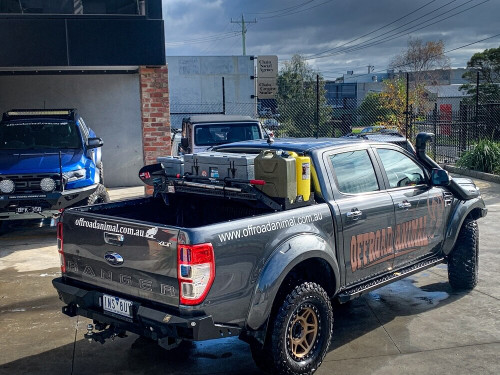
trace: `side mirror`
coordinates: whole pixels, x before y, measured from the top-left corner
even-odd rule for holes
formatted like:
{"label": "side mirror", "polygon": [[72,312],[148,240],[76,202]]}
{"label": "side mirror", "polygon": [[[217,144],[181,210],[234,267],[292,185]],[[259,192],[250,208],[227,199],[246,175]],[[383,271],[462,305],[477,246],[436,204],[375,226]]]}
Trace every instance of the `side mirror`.
{"label": "side mirror", "polygon": [[182,149],[183,147],[186,151],[189,147],[189,145],[188,138],[182,137],[181,139],[181,143]]}
{"label": "side mirror", "polygon": [[450,183],[450,179],[449,175],[447,171],[442,169],[433,168],[431,174],[431,181],[433,186],[448,186]]}
{"label": "side mirror", "polygon": [[103,146],[103,140],[100,138],[89,138],[87,142],[87,149],[91,149],[98,148]]}

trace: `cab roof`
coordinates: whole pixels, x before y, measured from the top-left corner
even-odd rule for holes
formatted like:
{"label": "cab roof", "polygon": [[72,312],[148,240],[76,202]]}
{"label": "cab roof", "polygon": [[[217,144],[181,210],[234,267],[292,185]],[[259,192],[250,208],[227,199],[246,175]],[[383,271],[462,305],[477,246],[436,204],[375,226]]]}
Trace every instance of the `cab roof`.
{"label": "cab roof", "polygon": [[189,122],[193,124],[198,123],[235,122],[257,122],[259,121],[249,116],[235,115],[212,114],[210,115],[196,115],[188,117],[183,119],[183,122]]}
{"label": "cab roof", "polygon": [[214,147],[214,150],[221,151],[228,149],[284,149],[300,153],[310,151],[317,149],[328,148],[338,146],[345,146],[351,144],[358,144],[361,142],[366,142],[365,140],[356,138],[290,138],[276,138],[273,143],[269,144],[266,139],[244,141],[226,144]]}

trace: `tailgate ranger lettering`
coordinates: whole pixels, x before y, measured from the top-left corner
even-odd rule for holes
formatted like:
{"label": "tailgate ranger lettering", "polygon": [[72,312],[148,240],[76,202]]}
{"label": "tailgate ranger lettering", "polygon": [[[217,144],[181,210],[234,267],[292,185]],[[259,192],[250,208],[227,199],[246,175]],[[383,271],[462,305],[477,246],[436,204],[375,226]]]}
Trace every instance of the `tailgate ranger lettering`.
{"label": "tailgate ranger lettering", "polygon": [[[134,287],[143,290],[154,292],[168,296],[175,297],[175,288],[170,285],[161,283],[156,287],[154,280],[145,279],[123,274],[117,274],[112,271],[101,268],[98,272],[88,265],[84,265],[82,273],[87,276],[112,281],[117,283]],[[80,270],[77,262],[67,260],[67,271],[76,273]],[[134,284],[133,279],[139,280]],[[100,276],[96,275],[100,274]]]}

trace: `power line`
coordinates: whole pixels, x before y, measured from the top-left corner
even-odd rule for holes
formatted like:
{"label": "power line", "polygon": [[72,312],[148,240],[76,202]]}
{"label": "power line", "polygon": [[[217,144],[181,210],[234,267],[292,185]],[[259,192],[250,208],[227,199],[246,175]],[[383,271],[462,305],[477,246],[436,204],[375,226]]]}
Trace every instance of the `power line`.
{"label": "power line", "polygon": [[[443,54],[449,53],[458,50],[465,48],[472,45],[480,43],[484,41],[492,39],[500,36],[500,33],[499,33],[492,36],[485,38],[454,48],[444,51]],[[390,68],[396,68],[401,67],[407,65],[405,64],[407,63],[393,66],[387,66],[383,69],[378,71],[371,72],[374,73],[382,73],[385,71]],[[364,74],[351,75],[350,77],[358,77],[366,75],[366,73],[362,73]],[[437,57],[441,54],[431,55],[430,57]]]}
{"label": "power line", "polygon": [[[390,41],[412,33],[428,27],[438,23],[474,8],[483,4],[490,0],[487,0],[446,17],[429,24],[416,29],[415,29],[415,28],[428,22],[443,15],[459,8],[475,0],[470,0],[449,10],[429,19],[418,24],[396,33],[392,33],[392,34],[382,39],[375,41],[371,43],[366,43],[371,40],[378,39],[383,36],[390,33],[395,30],[402,27],[407,25],[413,21],[399,27],[391,30],[387,32],[376,37],[371,38],[365,41],[346,48],[345,49],[320,56],[310,58],[306,56],[305,60],[325,58],[333,55],[347,53],[352,52]],[[404,32],[413,29],[415,30],[405,33]]]}
{"label": "power line", "polygon": [[264,12],[246,12],[246,14],[252,14],[256,15],[265,14],[277,13],[288,10],[292,9],[296,9],[306,5],[316,0],[309,0],[302,3],[289,7],[277,10]]}
{"label": "power line", "polygon": [[286,12],[276,15],[269,16],[259,18],[262,20],[276,18],[291,15],[303,12],[320,6],[333,1],[335,0],[327,0],[323,2],[318,4],[317,4],[305,9],[302,9],[294,11],[290,11]]}
{"label": "power line", "polygon": [[427,6],[433,3],[438,0],[431,0],[431,1],[416,9],[397,19],[376,29],[369,32],[358,37],[333,48],[325,50],[321,52],[316,53],[311,56],[307,57],[312,57],[316,55],[320,55],[324,53],[329,52],[333,50],[341,47],[351,43],[371,34],[372,34],[385,28],[411,15],[417,12]]}

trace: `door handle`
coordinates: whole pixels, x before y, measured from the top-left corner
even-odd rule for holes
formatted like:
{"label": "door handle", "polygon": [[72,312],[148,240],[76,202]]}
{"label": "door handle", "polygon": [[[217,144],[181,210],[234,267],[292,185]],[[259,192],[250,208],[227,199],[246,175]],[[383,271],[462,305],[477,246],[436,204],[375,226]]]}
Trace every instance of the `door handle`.
{"label": "door handle", "polygon": [[406,210],[412,207],[411,203],[410,203],[406,201],[399,203],[398,206],[400,209],[404,209]]}
{"label": "door handle", "polygon": [[108,244],[116,246],[121,246],[123,245],[124,237],[122,234],[111,233],[109,232],[105,232],[104,235],[104,241]]}
{"label": "door handle", "polygon": [[355,209],[346,213],[347,218],[354,220],[358,220],[362,215],[362,211]]}

